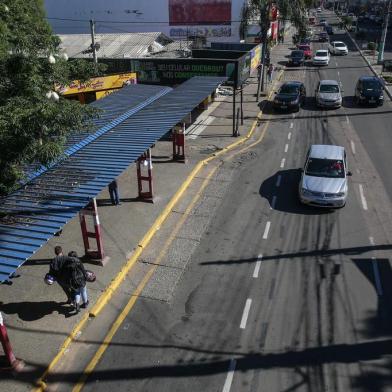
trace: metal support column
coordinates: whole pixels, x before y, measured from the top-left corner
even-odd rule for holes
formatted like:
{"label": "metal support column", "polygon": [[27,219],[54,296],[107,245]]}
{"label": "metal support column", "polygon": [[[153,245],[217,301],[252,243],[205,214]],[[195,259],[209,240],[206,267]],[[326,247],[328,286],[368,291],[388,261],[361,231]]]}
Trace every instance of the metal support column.
{"label": "metal support column", "polygon": [[[152,167],[151,150],[149,149],[139,157],[137,161],[137,169],[138,191],[138,195],[139,199],[146,201],[153,202],[153,190],[152,171]],[[145,191],[143,188],[143,183],[147,183],[148,188]],[[143,168],[147,168],[147,173],[144,175],[142,174]]]}
{"label": "metal support column", "polygon": [[[85,251],[85,257],[95,260],[99,260],[102,265],[108,259],[105,255],[103,243],[102,232],[99,218],[97,205],[96,198],[93,198],[87,206],[79,212],[79,217],[83,240]],[[86,219],[87,215],[93,217],[94,231],[88,231],[88,225]],[[96,245],[96,249],[91,249],[89,238],[95,239]]]}
{"label": "metal support column", "polygon": [[180,125],[178,125],[172,129],[172,133],[173,153],[173,160],[176,161],[185,163],[186,162],[185,151],[185,125],[184,123]]}
{"label": "metal support column", "polygon": [[241,85],[241,96],[240,94],[241,102],[240,106],[241,112],[241,125],[245,124],[244,123],[243,106],[243,85]]}

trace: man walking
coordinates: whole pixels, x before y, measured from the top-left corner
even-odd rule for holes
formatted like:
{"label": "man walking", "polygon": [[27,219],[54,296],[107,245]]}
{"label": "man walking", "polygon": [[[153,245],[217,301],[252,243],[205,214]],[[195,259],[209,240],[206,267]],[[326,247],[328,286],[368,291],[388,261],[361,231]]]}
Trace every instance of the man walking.
{"label": "man walking", "polygon": [[65,279],[63,271],[65,266],[70,260],[70,257],[64,256],[63,251],[61,246],[56,246],[54,249],[55,255],[56,255],[52,261],[51,260],[49,274],[54,277],[67,296],[67,304],[72,304],[73,298],[71,290]]}
{"label": "man walking", "polygon": [[273,74],[274,68],[274,67],[272,63],[270,63],[267,70],[267,75],[269,83],[273,82],[272,81]]}
{"label": "man walking", "polygon": [[109,193],[112,205],[119,205],[120,203],[118,187],[118,184],[116,180],[114,179],[113,181],[109,183],[108,188]]}

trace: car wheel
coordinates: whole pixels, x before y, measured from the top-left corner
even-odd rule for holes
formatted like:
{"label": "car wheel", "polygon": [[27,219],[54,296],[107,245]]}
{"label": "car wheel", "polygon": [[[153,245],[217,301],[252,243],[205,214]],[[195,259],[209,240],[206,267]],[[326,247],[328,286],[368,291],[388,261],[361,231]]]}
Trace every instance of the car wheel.
{"label": "car wheel", "polygon": [[383,106],[384,102],[385,101],[380,101],[379,106]]}
{"label": "car wheel", "polygon": [[300,111],[300,104],[298,104],[298,105],[295,109],[294,111],[297,113]]}

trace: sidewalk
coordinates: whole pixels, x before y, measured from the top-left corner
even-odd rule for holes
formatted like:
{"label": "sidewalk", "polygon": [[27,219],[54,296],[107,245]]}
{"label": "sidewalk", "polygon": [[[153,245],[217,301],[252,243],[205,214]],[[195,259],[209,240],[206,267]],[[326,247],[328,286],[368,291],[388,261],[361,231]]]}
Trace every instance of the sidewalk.
{"label": "sidewalk", "polygon": [[[64,304],[65,296],[58,284],[47,286],[43,279],[53,255],[54,246],[61,245],[66,253],[73,249],[80,255],[84,255],[84,250],[78,216],[66,225],[59,237],[54,237],[22,267],[18,271],[19,275],[11,280],[11,285],[0,285],[0,306],[15,355],[25,362],[30,371],[29,377],[23,376],[23,372],[14,376],[3,371],[0,389],[9,392],[29,391],[61,348],[65,349],[64,342],[71,332],[78,333],[75,329],[98,301],[103,301],[101,296],[123,268],[127,261],[141,247],[140,242],[176,193],[184,183],[200,161],[241,139],[232,137],[232,96],[220,96],[210,109],[195,121],[196,125],[189,129],[186,141],[187,163],[178,163],[171,161],[172,143],[166,140],[158,141],[152,151],[153,163],[154,203],[147,203],[136,201],[137,192],[136,169],[134,165],[127,169],[119,178],[121,205],[112,207],[106,190],[100,193],[97,198],[105,250],[110,259],[104,268],[90,263],[87,268],[94,271],[97,277],[96,282],[88,284],[90,307],[76,315],[71,312],[69,305]],[[256,100],[257,78],[252,76],[244,88],[244,124],[239,127],[241,138],[245,137],[254,124],[260,112],[259,104]],[[286,37],[285,44],[278,45],[272,49],[271,58],[274,64],[283,63],[291,45],[291,37]],[[125,288],[127,292],[132,293],[135,286]],[[281,72],[274,72],[273,78],[278,78]],[[239,95],[236,102],[239,108]],[[135,273],[133,268],[131,274]]]}

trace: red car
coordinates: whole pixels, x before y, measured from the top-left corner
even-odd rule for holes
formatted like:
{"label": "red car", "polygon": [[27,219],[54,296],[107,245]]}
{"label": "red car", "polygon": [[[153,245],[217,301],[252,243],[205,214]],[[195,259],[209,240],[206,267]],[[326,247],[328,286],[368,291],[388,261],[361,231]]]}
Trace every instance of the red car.
{"label": "red car", "polygon": [[298,45],[298,49],[304,51],[305,59],[311,59],[312,57],[312,51],[310,45],[303,44],[299,44],[301,45]]}

